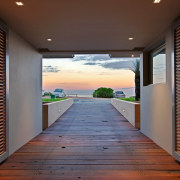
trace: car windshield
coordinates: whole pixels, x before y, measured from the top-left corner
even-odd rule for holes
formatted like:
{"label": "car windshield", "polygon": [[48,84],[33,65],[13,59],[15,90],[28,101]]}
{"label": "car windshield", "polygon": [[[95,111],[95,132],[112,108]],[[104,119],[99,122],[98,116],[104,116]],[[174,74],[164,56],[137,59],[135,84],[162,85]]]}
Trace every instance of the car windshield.
{"label": "car windshield", "polygon": [[125,94],[121,91],[117,91],[116,94]]}
{"label": "car windshield", "polygon": [[61,94],[62,90],[63,89],[55,89],[55,92],[60,92]]}

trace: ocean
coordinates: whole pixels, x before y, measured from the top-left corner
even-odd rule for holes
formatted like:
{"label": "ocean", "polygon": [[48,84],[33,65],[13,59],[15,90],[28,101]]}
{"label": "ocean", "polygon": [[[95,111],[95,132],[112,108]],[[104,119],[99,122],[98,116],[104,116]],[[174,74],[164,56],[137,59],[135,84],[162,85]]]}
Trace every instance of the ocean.
{"label": "ocean", "polygon": [[[92,95],[94,91],[95,90],[64,90],[67,96],[69,95],[71,96],[75,96],[77,95],[79,97],[93,97]],[[128,97],[135,96],[135,87],[132,87],[128,88],[118,88],[113,90],[115,91],[119,90],[124,92],[127,98]],[[45,90],[45,92],[53,92],[51,91]]]}

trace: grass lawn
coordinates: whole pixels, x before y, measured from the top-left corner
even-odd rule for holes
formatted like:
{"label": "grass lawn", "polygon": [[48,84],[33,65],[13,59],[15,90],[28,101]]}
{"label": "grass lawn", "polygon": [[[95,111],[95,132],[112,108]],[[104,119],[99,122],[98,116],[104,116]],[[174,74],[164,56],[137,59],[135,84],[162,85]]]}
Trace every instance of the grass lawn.
{"label": "grass lawn", "polygon": [[127,98],[117,98],[121,100],[134,102],[135,101],[135,97],[131,97]]}
{"label": "grass lawn", "polygon": [[42,102],[54,102],[64,100],[68,98],[62,98],[50,99],[42,98]]}

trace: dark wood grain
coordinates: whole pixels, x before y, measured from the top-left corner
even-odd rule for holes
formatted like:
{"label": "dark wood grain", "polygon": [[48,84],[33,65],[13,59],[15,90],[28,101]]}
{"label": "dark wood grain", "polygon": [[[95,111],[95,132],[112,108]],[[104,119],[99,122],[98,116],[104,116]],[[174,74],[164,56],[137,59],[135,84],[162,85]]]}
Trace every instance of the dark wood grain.
{"label": "dark wood grain", "polygon": [[8,158],[6,162],[0,165],[0,179],[25,179],[41,180],[46,179],[69,180],[81,179],[86,180],[108,180],[133,179],[137,180],[146,179],[160,180],[173,179],[178,179],[180,176],[180,166],[170,155],[135,128],[118,112],[114,108],[111,104],[106,101],[84,102],[76,103],[60,118],[50,127],[29,142]]}
{"label": "dark wood grain", "polygon": [[1,41],[0,48],[0,82],[0,155],[6,153],[6,82],[5,84],[6,80],[6,34],[1,28],[0,30],[0,37]]}

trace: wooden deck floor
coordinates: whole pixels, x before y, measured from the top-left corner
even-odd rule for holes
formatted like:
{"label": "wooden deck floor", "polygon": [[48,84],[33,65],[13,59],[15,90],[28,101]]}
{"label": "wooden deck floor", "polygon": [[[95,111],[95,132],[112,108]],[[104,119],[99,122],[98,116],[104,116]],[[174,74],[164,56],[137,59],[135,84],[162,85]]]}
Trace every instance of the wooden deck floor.
{"label": "wooden deck floor", "polygon": [[105,101],[87,102],[82,102],[82,99],[80,102],[75,104],[59,119],[52,126],[35,138],[21,148],[15,153],[4,163],[0,167],[0,179],[21,179],[25,180],[29,179],[38,180],[46,179],[69,180],[74,180],[78,179],[85,180],[107,180],[136,179],[134,180],[147,179],[156,180],[176,179],[180,178],[180,166],[175,160],[162,149],[155,144],[148,138],[142,134],[128,123],[126,119],[113,108],[112,105]]}

